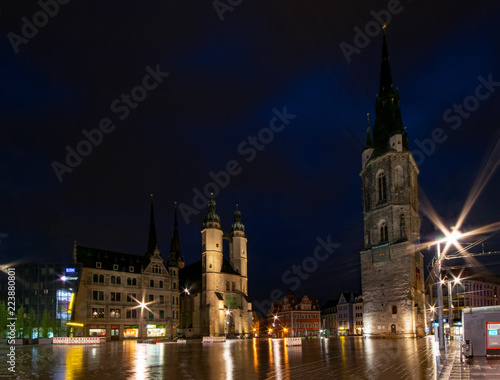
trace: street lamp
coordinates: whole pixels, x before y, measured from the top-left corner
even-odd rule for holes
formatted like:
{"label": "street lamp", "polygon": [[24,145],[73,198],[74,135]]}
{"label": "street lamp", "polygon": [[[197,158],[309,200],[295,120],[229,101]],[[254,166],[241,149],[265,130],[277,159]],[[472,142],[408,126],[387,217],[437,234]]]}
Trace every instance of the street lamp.
{"label": "street lamp", "polygon": [[143,329],[144,331],[143,323],[144,325],[143,316],[143,311],[146,305],[144,302],[139,302],[139,305],[141,309],[140,319],[139,328],[140,329],[139,334],[139,339],[143,339]]}
{"label": "street lamp", "polygon": [[437,260],[436,269],[438,281],[437,289],[438,303],[438,310],[439,348],[444,350],[445,346],[444,340],[443,317],[443,303],[442,284],[444,284],[444,280],[441,277],[441,250],[440,243],[445,242],[447,247],[450,244],[458,244],[457,240],[461,235],[459,231],[455,230],[451,233],[447,233],[446,238],[436,241],[437,248],[436,253]]}
{"label": "street lamp", "polygon": [[[453,304],[453,287],[456,285],[460,284],[460,277],[454,277],[454,279],[448,281],[448,289],[449,311],[449,319],[450,331],[450,335],[451,337],[453,323],[454,319]],[[458,298],[457,307],[458,315],[458,317],[460,312],[459,305],[460,301]],[[454,284],[451,283],[453,282]]]}
{"label": "street lamp", "polygon": [[230,313],[230,311],[228,310],[226,310],[225,315],[225,338],[227,338],[228,327],[228,323],[227,318]]}

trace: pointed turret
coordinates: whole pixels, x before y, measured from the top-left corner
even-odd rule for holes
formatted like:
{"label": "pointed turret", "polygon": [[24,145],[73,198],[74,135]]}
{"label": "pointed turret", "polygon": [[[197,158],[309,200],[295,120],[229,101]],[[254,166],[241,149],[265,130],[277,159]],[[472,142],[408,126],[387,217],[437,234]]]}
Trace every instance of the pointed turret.
{"label": "pointed turret", "polygon": [[238,203],[234,214],[234,221],[232,225],[230,243],[230,263],[233,268],[244,277],[244,283],[242,283],[242,290],[246,295],[247,289],[246,277],[247,275],[247,239],[245,233],[245,227],[241,221],[241,213],[238,208]]}
{"label": "pointed turret", "polygon": [[372,139],[371,135],[370,126],[369,113],[367,113],[367,126],[366,135],[367,133],[366,141],[366,145],[362,153],[362,167],[364,168],[366,164],[371,157],[374,151]]}
{"label": "pointed turret", "polygon": [[234,221],[232,225],[231,231],[232,233],[235,231],[240,231],[244,233],[245,229],[245,227],[241,222],[241,213],[238,208],[238,204],[236,204],[236,210],[234,213]]}
{"label": "pointed turret", "polygon": [[366,145],[365,149],[370,148],[371,148],[373,144],[372,142],[370,126],[369,113],[367,113],[367,128],[366,135],[367,133],[366,140]]}
{"label": "pointed turret", "polygon": [[169,266],[178,266],[183,267],[184,260],[181,254],[178,228],[177,207],[177,202],[175,202],[174,215],[174,223],[171,240],[171,247],[169,255]]}
{"label": "pointed turret", "polygon": [[403,147],[402,140],[403,129],[398,90],[394,88],[389,58],[385,25],[383,31],[383,39],[379,93],[376,100],[376,116],[374,125],[373,136],[374,158],[391,150],[402,151]]}
{"label": "pointed turret", "polygon": [[157,240],[155,222],[154,215],[153,200],[153,196],[151,193],[150,219],[150,225],[149,230],[148,245],[146,255],[148,257],[153,255],[155,250],[157,247]]}
{"label": "pointed turret", "polygon": [[208,207],[208,212],[205,216],[204,221],[204,227],[208,227],[219,228],[220,230],[220,217],[217,215],[216,210],[216,203],[214,199],[213,198],[209,200]]}
{"label": "pointed turret", "polygon": [[386,31],[386,27],[384,24],[383,29],[383,42],[381,64],[381,71],[380,78],[379,95],[388,93],[393,90],[393,84],[389,56],[387,44]]}

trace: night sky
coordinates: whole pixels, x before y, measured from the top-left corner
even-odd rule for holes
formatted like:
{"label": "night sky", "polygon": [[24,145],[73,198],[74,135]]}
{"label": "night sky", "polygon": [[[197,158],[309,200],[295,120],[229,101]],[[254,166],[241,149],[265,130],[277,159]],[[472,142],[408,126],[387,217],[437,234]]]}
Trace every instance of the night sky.
{"label": "night sky", "polygon": [[[261,303],[275,288],[284,292],[293,285],[296,294],[319,298],[321,304],[347,290],[361,291],[359,255],[363,234],[360,178],[361,153],[366,141],[366,113],[374,123],[374,108],[379,82],[382,33],[377,23],[387,21],[387,36],[394,83],[399,88],[403,121],[420,170],[419,185],[449,227],[454,223],[485,160],[499,138],[500,80],[499,1],[373,1],[366,4],[338,1],[256,1],[244,0],[108,2],[96,1],[45,0],[2,2],[0,13],[0,152],[1,188],[0,249],[1,261],[72,261],[73,241],[81,245],[140,255],[147,249],[150,197],[153,193],[160,252],[166,257],[170,248],[174,203],[178,201],[181,246],[187,265],[201,259],[201,225],[206,211],[198,203],[206,203],[205,195],[194,199],[197,192],[214,192],[224,231],[229,232],[237,202],[248,237],[250,297]],[[470,229],[500,220],[499,175],[495,172],[468,216],[462,229]],[[319,239],[339,245],[320,263],[313,258]],[[428,241],[440,234],[423,214],[422,241]],[[298,279],[287,271],[304,264],[309,265],[308,279]],[[485,249],[500,250],[498,235],[486,241]],[[208,185],[216,174],[222,182],[214,189]],[[356,39],[358,29],[370,35]],[[424,255],[427,262],[434,252],[425,250]],[[82,151],[80,159],[68,151]]]}

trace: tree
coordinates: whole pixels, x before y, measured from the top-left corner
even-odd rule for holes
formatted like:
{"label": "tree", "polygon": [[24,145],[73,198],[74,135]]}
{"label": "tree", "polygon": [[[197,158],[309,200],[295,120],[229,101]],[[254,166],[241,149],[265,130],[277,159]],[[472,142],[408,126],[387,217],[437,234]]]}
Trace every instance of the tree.
{"label": "tree", "polygon": [[15,325],[17,336],[22,338],[24,337],[25,329],[25,310],[23,306],[21,306],[17,311]]}
{"label": "tree", "polygon": [[38,326],[37,315],[32,308],[31,308],[25,319],[25,331],[26,329],[24,336],[26,338],[32,338],[33,329]]}
{"label": "tree", "polygon": [[54,327],[55,327],[53,322],[50,317],[50,314],[48,310],[44,310],[41,323],[42,333],[43,334],[39,334],[39,337],[48,338],[48,334],[51,329],[52,331]]}

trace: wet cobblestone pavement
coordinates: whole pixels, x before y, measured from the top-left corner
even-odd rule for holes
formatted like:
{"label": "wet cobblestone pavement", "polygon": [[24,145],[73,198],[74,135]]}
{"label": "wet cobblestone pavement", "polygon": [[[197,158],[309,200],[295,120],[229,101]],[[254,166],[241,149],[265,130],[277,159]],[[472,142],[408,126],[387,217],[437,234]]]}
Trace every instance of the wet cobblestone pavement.
{"label": "wet cobblestone pavement", "polygon": [[303,346],[286,346],[282,339],[234,340],[223,343],[203,344],[199,341],[190,341],[186,343],[138,344],[134,341],[118,342],[109,342],[104,345],[74,346],[40,346],[16,347],[16,376],[9,375],[6,370],[6,345],[0,349],[0,379],[63,379],[67,380],[90,379],[266,379],[374,379],[378,380],[409,379],[500,379],[500,359],[478,358],[466,359],[461,364],[458,341],[451,341],[445,351],[439,351],[432,337],[420,339],[364,339],[360,337],[303,340]]}

